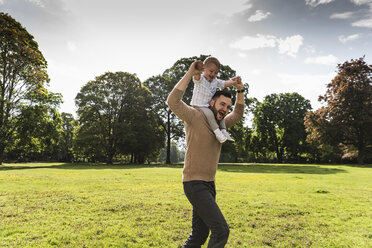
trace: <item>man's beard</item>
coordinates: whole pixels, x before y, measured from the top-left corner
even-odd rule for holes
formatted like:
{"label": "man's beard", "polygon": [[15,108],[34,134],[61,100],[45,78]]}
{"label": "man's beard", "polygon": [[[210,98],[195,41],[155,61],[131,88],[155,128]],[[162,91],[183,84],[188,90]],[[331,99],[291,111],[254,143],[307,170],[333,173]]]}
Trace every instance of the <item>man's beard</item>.
{"label": "man's beard", "polygon": [[[210,106],[210,108],[214,114],[215,118],[217,122],[221,121],[225,116],[225,112],[224,114],[223,111],[220,111],[220,112],[216,109],[215,104],[214,102],[213,106]],[[218,113],[222,116],[221,120],[218,120],[217,116]]]}

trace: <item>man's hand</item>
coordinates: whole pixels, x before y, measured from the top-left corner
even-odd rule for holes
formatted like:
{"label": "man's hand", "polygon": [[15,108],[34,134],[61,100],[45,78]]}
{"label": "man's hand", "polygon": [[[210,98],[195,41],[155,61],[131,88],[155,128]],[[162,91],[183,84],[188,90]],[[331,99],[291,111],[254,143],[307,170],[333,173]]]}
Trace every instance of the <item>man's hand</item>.
{"label": "man's hand", "polygon": [[201,75],[201,72],[202,74],[204,68],[203,63],[203,62],[199,60],[195,60],[197,61],[194,61],[191,65],[189,69],[189,73],[190,72],[192,76],[197,75]]}
{"label": "man's hand", "polygon": [[200,76],[203,70],[203,62],[199,60],[195,60],[191,65],[189,69],[186,73],[175,86],[175,88],[185,92],[188,85],[192,78],[193,77],[197,78],[196,77]]}
{"label": "man's hand", "polygon": [[236,83],[234,83],[234,87],[238,90],[240,90],[244,89],[244,86],[241,80],[241,77],[239,76],[237,76],[231,79]]}

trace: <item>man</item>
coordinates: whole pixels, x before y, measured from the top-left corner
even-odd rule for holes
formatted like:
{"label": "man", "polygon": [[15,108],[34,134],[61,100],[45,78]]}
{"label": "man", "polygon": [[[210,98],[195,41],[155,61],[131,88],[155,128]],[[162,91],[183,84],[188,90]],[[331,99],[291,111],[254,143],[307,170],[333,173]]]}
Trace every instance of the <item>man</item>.
{"label": "man", "polygon": [[[227,223],[215,200],[216,196],[215,183],[215,176],[222,145],[216,138],[205,117],[199,109],[189,106],[182,101],[184,93],[191,79],[195,75],[200,75],[203,69],[203,63],[200,61],[195,61],[181,80],[177,83],[168,97],[167,104],[176,115],[184,121],[186,136],[187,149],[183,172],[183,181],[185,194],[193,207],[192,222],[192,231],[185,243],[183,247],[201,247],[205,242],[211,229],[211,234],[208,246],[215,248],[224,247],[227,242],[229,234],[229,228]],[[230,108],[232,104],[231,95],[227,92],[218,91],[210,101],[210,105],[218,122],[225,118],[226,127],[229,128],[240,120],[243,116],[244,104],[244,87],[239,77],[236,85],[237,95],[235,106],[233,112],[228,114]]]}

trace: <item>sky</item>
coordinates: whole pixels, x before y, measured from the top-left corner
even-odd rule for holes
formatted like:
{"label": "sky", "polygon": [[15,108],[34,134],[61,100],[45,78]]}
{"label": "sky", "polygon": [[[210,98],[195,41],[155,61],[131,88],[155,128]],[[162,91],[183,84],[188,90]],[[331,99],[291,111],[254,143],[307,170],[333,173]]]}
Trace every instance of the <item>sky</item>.
{"label": "sky", "polygon": [[179,59],[203,54],[217,57],[223,65],[228,65],[242,77],[242,81],[249,84],[249,96],[262,101],[267,94],[297,92],[310,101],[314,111],[322,106],[317,97],[326,93],[326,86],[337,75],[337,64],[364,56],[367,63],[372,65],[372,0],[186,0],[28,0],[0,0],[0,12],[6,12],[23,25],[39,45],[39,49],[48,62],[48,74],[50,78],[49,90],[63,95],[63,103],[60,108],[60,112],[76,113],[75,98],[83,85],[108,71],[113,72],[121,71],[136,74],[142,82],[152,76],[159,75],[169,68]]}

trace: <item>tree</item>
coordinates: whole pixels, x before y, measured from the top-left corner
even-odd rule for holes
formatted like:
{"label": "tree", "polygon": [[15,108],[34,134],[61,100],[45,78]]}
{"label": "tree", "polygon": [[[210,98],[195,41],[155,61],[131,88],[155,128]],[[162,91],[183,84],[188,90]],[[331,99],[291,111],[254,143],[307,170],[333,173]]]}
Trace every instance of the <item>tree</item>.
{"label": "tree", "polygon": [[11,145],[14,140],[14,133],[19,121],[21,117],[20,113],[25,111],[24,106],[30,105],[44,95],[46,91],[44,87],[49,81],[46,69],[48,64],[39,49],[38,45],[34,38],[22,25],[7,14],[0,13],[0,165],[3,161],[4,151],[7,146]]}
{"label": "tree", "polygon": [[60,151],[59,160],[60,160],[64,162],[72,162],[74,159],[73,149],[74,133],[76,126],[76,121],[73,116],[72,114],[63,112],[61,115],[62,119],[62,131],[61,138],[59,144],[59,153]]}
{"label": "tree", "polygon": [[182,123],[173,113],[166,104],[166,100],[168,95],[174,86],[175,83],[166,75],[159,75],[150,78],[143,83],[150,89],[154,102],[153,110],[157,115],[158,120],[161,124],[166,135],[167,145],[166,159],[166,163],[171,163],[171,140],[176,139],[183,136],[183,127]]}
{"label": "tree", "polygon": [[125,128],[119,129],[123,133],[121,137],[129,137],[118,140],[119,146],[119,151],[123,154],[131,154],[131,163],[138,163],[143,164],[147,157],[156,157],[159,153],[161,148],[164,147],[164,139],[165,141],[164,131],[155,112],[150,109],[153,104],[153,100],[150,92],[147,88],[143,87],[141,91],[138,91],[136,97],[128,109],[126,109],[127,114],[124,120]]}
{"label": "tree", "polygon": [[113,160],[116,155],[131,154],[138,162],[142,162],[147,154],[152,153],[154,149],[158,149],[163,140],[158,141],[158,132],[155,127],[159,127],[158,123],[150,109],[152,103],[151,99],[151,95],[148,89],[142,85],[138,78],[133,74],[122,72],[108,72],[85,84],[77,95],[75,99],[78,109],[77,113],[79,117],[79,127],[77,131],[76,143],[75,147],[79,153],[84,155],[92,160],[102,161],[103,158],[108,164],[112,164]]}
{"label": "tree", "polygon": [[[173,141],[171,143],[171,161],[174,163],[182,162],[184,161],[185,151],[180,150],[177,145],[178,144]],[[161,150],[158,160],[161,163],[165,163],[166,159],[166,148],[165,148]]]}
{"label": "tree", "polygon": [[30,92],[27,94],[29,100],[28,105],[21,105],[15,128],[13,135],[13,144],[8,146],[6,152],[12,154],[13,158],[17,160],[29,161],[42,160],[42,161],[55,159],[58,152],[58,145],[62,129],[62,122],[61,117],[57,109],[62,101],[60,94],[51,93],[44,89],[42,95],[40,92],[33,96],[34,93]]}
{"label": "tree", "polygon": [[254,124],[256,128],[256,131],[268,150],[275,153],[279,162],[283,162],[285,154],[289,159],[297,159],[302,147],[305,142],[306,138],[304,123],[304,116],[311,108],[310,102],[297,93],[283,93],[281,94],[272,94],[265,97],[263,102],[258,104],[254,112]]}
{"label": "tree", "polygon": [[[144,83],[150,90],[155,101],[153,108],[162,124],[167,138],[167,150],[166,163],[171,163],[171,140],[177,140],[184,137],[183,126],[183,122],[176,117],[166,104],[166,99],[176,83],[181,79],[188,70],[191,64],[196,60],[204,60],[208,55],[200,55],[198,58],[197,56],[186,58],[182,58],[175,62],[173,66],[165,71],[162,75],[155,76],[148,79]],[[226,80],[235,76],[235,71],[226,65],[221,65],[221,68],[218,77]],[[191,82],[184,95],[183,100],[188,104],[190,103],[192,95],[192,87],[189,87],[194,84]]]}
{"label": "tree", "polygon": [[[221,156],[227,158],[231,158],[225,162],[239,162],[239,160],[247,160],[249,156],[250,148],[249,143],[251,138],[251,134],[252,130],[248,127],[244,127],[244,123],[248,115],[256,101],[256,99],[252,98],[248,98],[248,92],[249,86],[246,82],[244,86],[246,90],[244,94],[245,96],[244,100],[245,102],[243,119],[231,127],[228,131],[235,141],[236,142],[230,143],[225,143],[222,147]],[[233,103],[235,103],[236,93],[230,90],[232,94]]]}
{"label": "tree", "polygon": [[363,164],[368,152],[368,147],[372,146],[372,66],[367,64],[363,57],[356,60],[347,61],[337,66],[339,72],[332,81],[327,85],[327,90],[324,95],[319,97],[319,101],[327,105],[310,114],[306,115],[306,127],[309,134],[308,137],[309,142],[327,145],[343,150],[348,152],[356,151],[357,155],[358,163]]}

